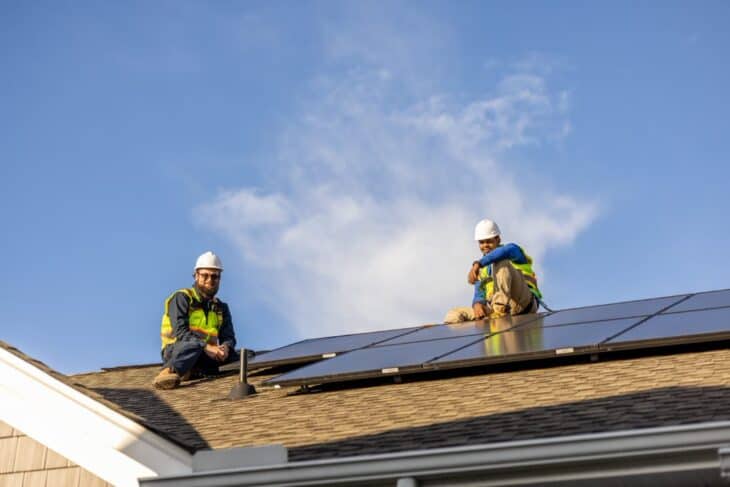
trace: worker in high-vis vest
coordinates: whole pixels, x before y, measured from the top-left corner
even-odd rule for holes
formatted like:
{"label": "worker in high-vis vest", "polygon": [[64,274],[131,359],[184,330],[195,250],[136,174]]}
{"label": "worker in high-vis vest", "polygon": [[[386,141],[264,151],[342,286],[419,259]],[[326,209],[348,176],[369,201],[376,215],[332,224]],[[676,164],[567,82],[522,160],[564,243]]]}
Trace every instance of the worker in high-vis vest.
{"label": "worker in high-vis vest", "polygon": [[227,304],[217,298],[223,267],[220,258],[212,252],[208,251],[198,257],[194,269],[194,283],[192,287],[181,289],[173,293],[165,300],[161,328],[161,333],[163,368],[154,380],[154,386],[159,389],[172,389],[180,385],[181,381],[190,379],[200,375],[217,374],[219,365],[239,359],[235,350],[236,340],[230,312]]}
{"label": "worker in high-vis vest", "polygon": [[459,307],[449,310],[444,320],[446,324],[512,315],[513,316],[537,312],[542,296],[537,283],[537,278],[533,269],[533,260],[521,247],[512,243],[502,245],[500,229],[496,223],[485,218],[476,224],[475,231],[475,239],[483,256],[473,263],[467,278],[469,283],[474,285],[474,296],[471,307]]}

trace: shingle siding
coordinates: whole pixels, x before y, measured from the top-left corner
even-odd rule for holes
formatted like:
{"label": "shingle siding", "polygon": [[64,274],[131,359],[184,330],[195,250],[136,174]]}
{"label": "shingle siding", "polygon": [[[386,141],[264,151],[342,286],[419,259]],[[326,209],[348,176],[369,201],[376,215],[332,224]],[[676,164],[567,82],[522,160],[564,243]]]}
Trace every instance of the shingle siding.
{"label": "shingle siding", "polygon": [[0,474],[0,487],[23,487],[23,479],[24,473],[15,473],[13,474]]}
{"label": "shingle siding", "polygon": [[8,424],[1,421],[0,422],[0,439],[4,438],[9,437],[15,436],[14,431],[14,429]]}
{"label": "shingle siding", "polygon": [[18,438],[16,437],[6,437],[1,439],[0,440],[0,474],[9,473],[14,472],[14,466],[16,457]]}
{"label": "shingle siding", "polygon": [[47,471],[43,470],[38,471],[33,471],[25,472],[23,476],[23,487],[46,487]]}
{"label": "shingle siding", "polygon": [[26,436],[18,437],[17,451],[13,471],[18,472],[45,470],[45,459],[47,447]]}
{"label": "shingle siding", "polygon": [[4,422],[0,421],[0,487],[106,487],[111,485],[53,451]]}

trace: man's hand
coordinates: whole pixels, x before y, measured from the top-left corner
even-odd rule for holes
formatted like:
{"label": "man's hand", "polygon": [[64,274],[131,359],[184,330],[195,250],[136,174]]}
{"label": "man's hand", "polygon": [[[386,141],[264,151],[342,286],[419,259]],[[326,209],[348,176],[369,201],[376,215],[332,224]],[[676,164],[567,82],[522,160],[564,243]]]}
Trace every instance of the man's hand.
{"label": "man's hand", "polygon": [[220,352],[219,348],[221,348],[219,346],[212,344],[206,344],[204,350],[207,356],[214,360],[219,361],[218,357]]}
{"label": "man's hand", "polygon": [[220,361],[223,362],[228,358],[229,354],[229,348],[227,344],[223,344],[218,347],[219,351],[219,353]]}
{"label": "man's hand", "polygon": [[487,312],[486,308],[484,304],[480,302],[477,302],[473,304],[473,310],[475,318],[476,319],[482,319],[486,317],[487,313]]}
{"label": "man's hand", "polygon": [[480,266],[478,262],[475,262],[470,270],[468,274],[468,280],[469,284],[475,284],[479,279],[479,274]]}

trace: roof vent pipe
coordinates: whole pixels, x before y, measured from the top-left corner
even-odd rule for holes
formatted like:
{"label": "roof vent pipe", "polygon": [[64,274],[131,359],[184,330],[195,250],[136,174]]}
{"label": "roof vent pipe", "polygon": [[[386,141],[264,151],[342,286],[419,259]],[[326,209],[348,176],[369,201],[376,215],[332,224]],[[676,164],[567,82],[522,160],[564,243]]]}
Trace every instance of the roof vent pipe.
{"label": "roof vent pipe", "polygon": [[233,400],[241,399],[245,397],[256,393],[255,387],[247,383],[248,356],[249,353],[253,354],[253,352],[241,347],[240,354],[240,361],[239,380],[231,390],[228,396],[228,399]]}

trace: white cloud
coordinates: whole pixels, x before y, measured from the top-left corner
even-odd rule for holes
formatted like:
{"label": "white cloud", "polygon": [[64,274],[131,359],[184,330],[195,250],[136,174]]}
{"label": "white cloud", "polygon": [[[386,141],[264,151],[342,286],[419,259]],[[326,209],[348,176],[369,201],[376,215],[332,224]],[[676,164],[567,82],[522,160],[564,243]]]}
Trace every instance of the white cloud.
{"label": "white cloud", "polygon": [[196,210],[199,223],[227,235],[238,247],[260,285],[261,297],[275,309],[286,309],[286,317],[302,336],[318,336],[439,321],[450,306],[469,304],[471,289],[466,283],[466,270],[478,251],[471,239],[474,222],[486,215],[499,221],[507,240],[520,243],[540,263],[550,248],[569,244],[596,217],[597,209],[593,203],[521,184],[520,169],[510,161],[511,149],[540,142],[565,132],[570,123],[563,118],[564,94],[549,91],[545,77],[524,73],[505,77],[490,96],[459,103],[446,95],[431,95],[408,105],[399,102],[391,67],[371,69],[354,69],[341,79],[322,78],[304,111],[283,131],[275,162],[277,187],[229,189]]}
{"label": "white cloud", "polygon": [[454,32],[423,9],[394,2],[388,4],[387,8],[377,2],[352,2],[329,5],[327,20],[322,22],[324,54],[336,65],[357,66],[387,72],[389,77],[407,85],[409,90],[423,92],[431,89],[440,76],[451,76],[449,70],[451,53],[456,49]]}

